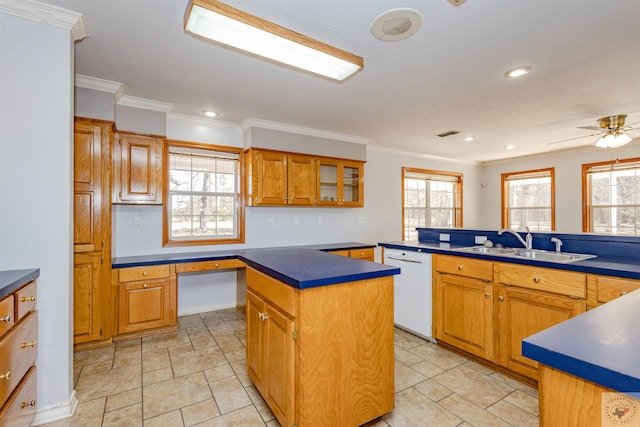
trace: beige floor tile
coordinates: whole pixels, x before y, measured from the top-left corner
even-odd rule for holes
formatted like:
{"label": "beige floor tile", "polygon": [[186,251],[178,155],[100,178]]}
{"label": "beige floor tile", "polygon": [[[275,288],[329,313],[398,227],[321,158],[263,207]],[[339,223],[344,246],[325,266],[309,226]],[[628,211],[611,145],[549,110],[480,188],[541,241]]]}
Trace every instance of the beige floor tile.
{"label": "beige floor tile", "polygon": [[204,373],[206,377],[208,382],[211,382],[225,378],[231,377],[235,375],[235,373],[233,369],[229,363],[225,363],[205,370]]}
{"label": "beige floor tile", "polygon": [[211,333],[214,337],[223,336],[231,334],[245,334],[246,330],[245,320],[228,320],[220,323],[216,323],[212,326],[208,322],[207,325]]}
{"label": "beige floor tile", "polygon": [[428,361],[421,361],[421,362],[411,365],[411,369],[412,368],[428,378],[430,378],[440,374],[444,372],[444,370]]}
{"label": "beige floor tile", "polygon": [[141,338],[134,338],[125,340],[121,341],[116,342],[116,350],[118,350],[130,347],[137,347],[141,348],[142,340]]}
{"label": "beige floor tile", "polygon": [[185,427],[189,427],[210,419],[220,415],[220,412],[213,398],[181,409]]}
{"label": "beige floor tile", "polygon": [[209,311],[211,312],[200,313],[199,315],[202,320],[205,324],[211,323],[212,324],[216,322],[222,322],[223,320],[221,316],[219,311]]}
{"label": "beige floor tile", "polygon": [[113,362],[113,368],[115,368],[132,365],[141,364],[142,360],[141,346],[129,346],[125,347],[116,349]]}
{"label": "beige floor tile", "polygon": [[507,422],[492,414],[460,396],[454,393],[439,401],[438,404],[447,409],[473,426],[492,427],[513,427]]}
{"label": "beige floor tile", "polygon": [[384,415],[382,419],[391,426],[396,427],[433,426],[443,427],[456,426],[463,421],[455,415],[433,402],[425,396],[413,389],[407,389],[396,394],[395,405],[395,409],[389,414]]}
{"label": "beige floor tile", "polygon": [[266,423],[266,427],[281,427],[280,423],[275,419]]}
{"label": "beige floor tile", "polygon": [[224,354],[240,350],[244,352],[244,347],[240,341],[236,337],[233,333],[228,335],[224,335],[216,336],[215,340],[219,347]]}
{"label": "beige floor tile", "polygon": [[409,350],[411,352],[425,360],[426,360],[445,370],[451,369],[468,361],[464,358],[440,347],[436,344],[428,343]]}
{"label": "beige floor tile", "polygon": [[538,416],[539,414],[539,402],[537,398],[528,393],[524,392],[520,390],[517,390],[505,397],[504,400],[520,408],[533,415]]}
{"label": "beige floor tile", "polygon": [[157,383],[169,380],[174,378],[172,369],[169,367],[166,368],[158,369],[154,371],[148,371],[143,373],[143,386],[148,386]]}
{"label": "beige floor tile", "polygon": [[233,363],[246,360],[246,351],[243,347],[243,349],[225,353],[225,357],[229,363]]}
{"label": "beige floor tile", "polygon": [[77,397],[80,402],[94,399],[100,397],[104,397],[126,391],[141,387],[141,365],[133,365],[88,375],[81,375],[77,383],[76,392]]}
{"label": "beige floor tile", "polygon": [[191,341],[193,348],[197,350],[202,348],[217,345],[213,337],[206,326],[202,322],[202,325],[197,327],[188,328],[187,332]]}
{"label": "beige floor tile", "polygon": [[108,361],[112,361],[115,350],[115,345],[109,345],[111,346],[102,347],[88,350],[84,350],[74,353],[74,365],[82,365],[93,364]]}
{"label": "beige floor tile", "polygon": [[514,391],[513,388],[505,384],[479,372],[472,368],[465,365],[464,364],[445,372],[432,378],[436,382],[448,388],[482,408],[486,408]]}
{"label": "beige floor tile", "polygon": [[250,386],[245,389],[251,400],[258,411],[261,417],[265,423],[275,419],[275,417],[258,391],[255,386]]}
{"label": "beige floor tile", "polygon": [[412,368],[400,363],[395,363],[395,393],[409,388],[427,379],[427,378]]}
{"label": "beige floor tile", "polygon": [[468,361],[463,365],[465,366],[473,369],[485,375],[489,375],[493,373],[494,372],[493,370],[473,361]]}
{"label": "beige floor tile", "polygon": [[249,387],[253,385],[248,375],[246,365],[246,360],[240,360],[230,364],[235,374],[243,386],[244,387]]}
{"label": "beige floor tile", "polygon": [[123,408],[131,405],[138,404],[142,404],[142,388],[137,388],[108,396],[107,397],[105,411],[108,412]]}
{"label": "beige floor tile", "polygon": [[426,380],[422,382],[413,386],[413,388],[433,401],[436,402],[453,393],[451,390],[443,386],[432,380]]}
{"label": "beige floor tile", "polygon": [[223,320],[227,321],[228,320],[234,320],[236,319],[245,320],[245,315],[240,311],[236,308],[235,307],[233,308],[218,310],[218,312]]}
{"label": "beige floor tile", "polygon": [[394,351],[395,360],[405,365],[410,366],[420,362],[424,361],[424,359],[407,350],[396,345]]}
{"label": "beige floor tile", "polygon": [[180,410],[176,410],[148,419],[144,419],[144,427],[185,427],[182,419],[182,415]]}
{"label": "beige floor tile", "polygon": [[250,405],[234,411],[220,416],[197,425],[199,427],[228,427],[232,426],[243,427],[261,427],[265,425],[255,407]]}
{"label": "beige floor tile", "polygon": [[138,403],[133,405],[121,408],[104,414],[104,417],[102,427],[143,427],[142,414],[142,404]]}
{"label": "beige floor tile", "polygon": [[388,423],[383,420],[384,419],[379,418],[379,419],[374,420],[362,426],[363,427],[388,427],[389,425]]}
{"label": "beige floor tile", "polygon": [[143,388],[143,413],[145,420],[163,414],[213,398],[211,392],[203,372],[197,372],[192,374],[180,377],[167,381],[150,385]]}
{"label": "beige floor tile", "polygon": [[80,366],[80,371],[79,376],[94,374],[111,370],[113,366],[113,360],[111,359],[100,362],[92,364],[87,364]]}
{"label": "beige floor tile", "polygon": [[191,341],[190,341],[186,330],[176,330],[178,331],[148,336],[143,338],[142,339],[142,349],[143,353],[146,352],[164,348],[172,348],[184,346],[191,346]]}
{"label": "beige floor tile", "polygon": [[205,324],[202,318],[199,314],[194,314],[190,315],[186,315],[178,317],[178,329],[184,329],[202,326],[206,325]]}
{"label": "beige floor tile", "polygon": [[214,398],[221,413],[224,414],[234,411],[238,409],[253,404],[239,380],[235,376],[215,381],[209,383]]}
{"label": "beige floor tile", "polygon": [[537,399],[538,397],[538,390],[530,386],[498,372],[492,372],[489,376],[504,383],[516,389],[524,392],[531,395]]}
{"label": "beige floor tile", "polygon": [[486,410],[515,426],[520,427],[539,427],[539,422],[538,417],[535,416],[508,402],[504,400],[500,400]]}
{"label": "beige floor tile", "polygon": [[169,356],[169,352],[167,348],[162,348],[154,350],[145,352],[142,353],[142,364],[143,372],[152,371],[164,368],[170,368],[171,364]]}
{"label": "beige floor tile", "polygon": [[397,348],[401,348],[405,350],[408,350],[417,347],[422,344],[418,342],[411,340],[401,336],[397,336],[399,337],[394,341],[394,343]]}
{"label": "beige floor tile", "polygon": [[207,369],[227,363],[227,361],[223,354],[217,346],[211,346],[188,352],[183,353],[176,355],[170,354],[171,363],[174,377],[178,377]]}

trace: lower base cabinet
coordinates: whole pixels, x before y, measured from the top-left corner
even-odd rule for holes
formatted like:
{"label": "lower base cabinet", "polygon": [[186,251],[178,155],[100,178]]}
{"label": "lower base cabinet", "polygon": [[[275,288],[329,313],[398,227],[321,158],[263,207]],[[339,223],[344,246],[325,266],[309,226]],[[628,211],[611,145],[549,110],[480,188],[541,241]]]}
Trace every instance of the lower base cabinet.
{"label": "lower base cabinet", "polygon": [[335,426],[356,427],[387,413],[394,409],[394,361],[393,276],[303,289],[294,288],[248,266],[246,273],[247,291],[247,347],[246,362],[248,375],[283,427],[314,427]]}

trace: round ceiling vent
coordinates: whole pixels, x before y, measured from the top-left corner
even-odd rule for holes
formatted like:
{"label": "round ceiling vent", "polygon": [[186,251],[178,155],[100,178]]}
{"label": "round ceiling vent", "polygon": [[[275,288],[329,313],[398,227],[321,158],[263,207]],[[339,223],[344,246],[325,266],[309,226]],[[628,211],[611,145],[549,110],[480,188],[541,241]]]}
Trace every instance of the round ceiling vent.
{"label": "round ceiling vent", "polygon": [[375,18],[371,25],[371,33],[378,39],[384,41],[396,41],[403,40],[413,35],[418,32],[422,25],[423,17],[417,10],[408,8],[397,8],[386,11]]}

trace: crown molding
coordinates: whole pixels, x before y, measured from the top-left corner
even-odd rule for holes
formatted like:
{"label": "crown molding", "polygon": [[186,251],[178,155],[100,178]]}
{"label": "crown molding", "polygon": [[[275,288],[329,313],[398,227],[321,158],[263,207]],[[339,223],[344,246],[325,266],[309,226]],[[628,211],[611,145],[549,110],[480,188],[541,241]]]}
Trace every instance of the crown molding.
{"label": "crown molding", "polygon": [[367,145],[367,151],[372,151],[385,153],[404,156],[406,157],[419,158],[443,162],[459,164],[476,165],[476,166],[481,164],[480,162],[455,159],[444,157],[435,156],[417,152],[412,152],[389,148],[381,146],[375,145]]}
{"label": "crown molding", "polygon": [[31,0],[0,0],[0,12],[30,20],[47,24],[64,29],[70,30],[74,41],[80,40],[88,36],[88,32],[82,14],[73,11]]}
{"label": "crown molding", "polygon": [[234,123],[216,120],[215,119],[192,116],[175,113],[167,113],[167,121],[175,124],[179,124],[193,126],[201,126],[209,128],[228,128],[237,130],[241,130],[240,125]]}
{"label": "crown molding", "polygon": [[122,95],[117,101],[118,105],[126,106],[143,109],[167,113],[171,111],[173,107],[173,104],[159,101],[136,97],[128,95]]}
{"label": "crown molding", "polygon": [[104,92],[115,94],[122,91],[123,83],[113,81],[100,79],[84,75],[76,74],[75,77],[75,86],[94,90]]}
{"label": "crown molding", "polygon": [[367,144],[370,140],[366,138],[363,138],[351,135],[347,135],[338,133],[299,126],[283,123],[251,118],[247,118],[241,122],[242,130],[244,131],[251,127],[262,128],[287,132],[336,140],[361,144]]}

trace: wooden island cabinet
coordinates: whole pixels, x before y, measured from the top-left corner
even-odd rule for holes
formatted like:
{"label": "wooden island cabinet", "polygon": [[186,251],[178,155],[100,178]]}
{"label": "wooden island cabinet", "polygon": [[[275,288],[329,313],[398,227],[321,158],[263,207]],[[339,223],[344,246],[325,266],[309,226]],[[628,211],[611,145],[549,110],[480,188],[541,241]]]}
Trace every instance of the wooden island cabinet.
{"label": "wooden island cabinet", "polygon": [[246,361],[248,374],[282,426],[312,427],[333,426],[359,426],[392,410],[394,406],[393,291],[393,277],[389,276],[303,289],[298,289],[252,268],[247,268],[247,356]]}

